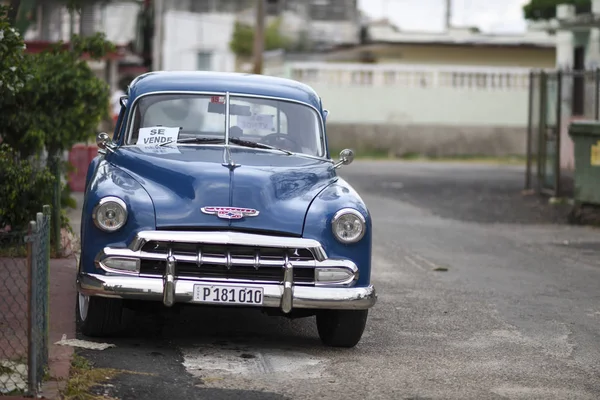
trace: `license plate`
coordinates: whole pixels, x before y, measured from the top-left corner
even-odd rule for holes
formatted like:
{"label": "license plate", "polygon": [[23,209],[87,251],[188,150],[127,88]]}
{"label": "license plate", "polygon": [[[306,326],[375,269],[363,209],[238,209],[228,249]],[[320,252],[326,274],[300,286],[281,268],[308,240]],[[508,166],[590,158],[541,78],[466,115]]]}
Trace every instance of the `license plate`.
{"label": "license plate", "polygon": [[263,305],[263,288],[253,287],[239,287],[215,285],[198,285],[194,285],[193,301],[196,302],[222,304],[234,304],[257,305]]}

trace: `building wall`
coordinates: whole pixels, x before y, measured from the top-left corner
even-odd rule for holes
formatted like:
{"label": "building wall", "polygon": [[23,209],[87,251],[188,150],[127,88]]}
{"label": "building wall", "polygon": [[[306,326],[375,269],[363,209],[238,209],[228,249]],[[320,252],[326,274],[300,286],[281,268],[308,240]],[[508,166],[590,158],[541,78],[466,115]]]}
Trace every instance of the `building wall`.
{"label": "building wall", "polygon": [[359,150],[377,149],[399,154],[410,153],[421,153],[435,155],[463,154],[495,155],[524,154],[528,118],[529,70],[513,68],[469,68],[461,66],[423,66],[310,63],[295,63],[287,66],[287,76],[311,85],[322,98],[323,104],[330,112],[328,119],[328,136],[332,147],[353,147]]}
{"label": "building wall", "polygon": [[333,52],[328,58],[339,61],[357,61],[361,51],[371,51],[375,56],[378,63],[395,63],[418,64],[447,65],[495,66],[508,67],[547,68],[554,68],[556,60],[556,50],[552,48],[525,48],[466,46],[432,45],[409,45],[396,44],[392,45],[378,45],[364,46],[359,49]]}
{"label": "building wall", "polygon": [[118,45],[125,45],[136,39],[137,33],[137,18],[141,8],[139,4],[132,2],[114,2],[106,5],[99,14],[101,17],[103,30],[106,35],[108,40]]}
{"label": "building wall", "polygon": [[191,12],[170,10],[165,14],[163,52],[163,70],[199,70],[199,54],[204,52],[212,55],[209,69],[225,72],[235,71],[235,56],[229,48],[229,43],[233,33],[235,20],[235,14],[196,14]]}
{"label": "building wall", "polygon": [[355,21],[326,21],[314,20],[309,22],[310,26],[309,32],[311,40],[312,40],[318,43],[339,44],[359,43],[360,37],[360,27]]}

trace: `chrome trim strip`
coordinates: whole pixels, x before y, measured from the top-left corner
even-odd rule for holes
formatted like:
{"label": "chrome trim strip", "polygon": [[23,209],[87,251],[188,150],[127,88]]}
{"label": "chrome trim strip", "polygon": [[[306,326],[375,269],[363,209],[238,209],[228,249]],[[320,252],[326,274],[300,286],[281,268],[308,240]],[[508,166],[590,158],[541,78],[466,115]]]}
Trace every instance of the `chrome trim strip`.
{"label": "chrome trim strip", "polygon": [[[148,278],[125,276],[109,276],[83,273],[77,276],[77,290],[84,295],[117,298],[161,301],[163,297],[163,278]],[[304,309],[369,309],[377,303],[377,294],[375,288],[371,285],[367,287],[344,287],[332,288],[295,286],[293,296],[293,307]],[[281,307],[281,300],[283,296],[283,287],[279,285],[267,284],[263,285],[257,284],[264,289],[264,300],[263,307],[277,308]],[[175,288],[174,301],[180,303],[190,303],[194,304],[193,299],[194,281],[179,279]],[[226,285],[243,287],[246,285],[232,282]]]}
{"label": "chrome trim strip", "polygon": [[302,248],[310,250],[316,260],[321,261],[327,259],[327,254],[318,241],[312,239],[283,237],[227,231],[192,232],[184,231],[140,231],[129,245],[129,249],[133,251],[139,251],[148,241],[156,241],[195,244],[236,245],[240,245],[262,247],[272,247],[286,249],[293,249]]}
{"label": "chrome trim strip", "polygon": [[[140,276],[153,276],[148,274],[119,271],[107,268],[103,265],[102,260],[108,257],[115,257],[138,258],[147,260],[167,262],[169,255],[137,251],[137,252],[124,248],[112,248],[106,247],[97,255],[95,263],[97,268],[107,272],[121,275]],[[298,268],[344,268],[348,269],[353,273],[352,277],[344,281],[338,282],[303,282],[300,284],[312,284],[323,287],[353,286],[359,278],[359,270],[355,263],[349,260],[341,259],[327,259],[322,261],[295,261],[294,266]],[[244,266],[257,268],[254,259],[240,259],[231,257],[232,265],[239,266]],[[266,268],[285,267],[286,261],[263,260],[258,267]],[[215,257],[208,257],[202,256],[203,263],[227,266],[227,260],[223,258]],[[176,255],[176,260],[177,261],[189,263],[198,263],[198,257],[190,255]],[[253,280],[248,280],[236,279],[237,282],[257,282]],[[195,279],[202,280],[202,278],[187,277],[186,279]],[[171,256],[175,257],[172,253]]]}
{"label": "chrome trim strip", "polygon": [[[97,255],[103,259],[105,256],[137,258],[154,261],[165,261],[167,256],[165,253],[134,252],[128,249],[120,248],[106,248]],[[261,260],[257,265],[255,259],[247,259],[231,256],[232,265],[246,266],[258,268],[259,267],[280,267],[285,264],[282,257],[281,261],[275,260]],[[176,254],[178,261],[197,264],[199,267],[203,264],[214,264],[227,266],[227,259],[224,257],[218,257],[202,256],[201,264],[198,264],[198,257],[192,255]],[[313,260],[306,260],[304,261],[294,261],[295,265],[303,267],[314,267],[322,264]]]}
{"label": "chrome trim strip", "polygon": [[259,269],[260,265],[260,255],[259,251],[256,251],[254,255],[254,267],[257,271]]}
{"label": "chrome trim strip", "polygon": [[232,266],[233,266],[231,253],[228,250],[226,253],[226,267],[228,270],[232,268]]}
{"label": "chrome trim strip", "polygon": [[[231,118],[230,111],[230,94],[228,90],[226,93],[226,98],[225,109],[226,107],[225,116],[225,146],[229,146],[230,126],[230,122]],[[231,157],[228,158],[231,160]],[[231,161],[228,162],[231,163]]]}

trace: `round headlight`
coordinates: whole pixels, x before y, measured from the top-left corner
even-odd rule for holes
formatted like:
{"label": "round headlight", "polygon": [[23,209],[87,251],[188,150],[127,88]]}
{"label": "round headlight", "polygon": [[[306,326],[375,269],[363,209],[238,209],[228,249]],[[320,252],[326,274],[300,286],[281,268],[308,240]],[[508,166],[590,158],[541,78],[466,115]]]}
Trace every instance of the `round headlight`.
{"label": "round headlight", "polygon": [[127,217],[127,208],[125,202],[119,198],[110,196],[102,198],[94,209],[92,216],[97,227],[102,230],[109,232],[113,232],[118,230],[126,223]]}
{"label": "round headlight", "polygon": [[335,214],[332,221],[332,227],[333,233],[337,240],[343,243],[354,243],[359,241],[364,235],[366,231],[366,221],[363,215],[355,209],[342,209]]}

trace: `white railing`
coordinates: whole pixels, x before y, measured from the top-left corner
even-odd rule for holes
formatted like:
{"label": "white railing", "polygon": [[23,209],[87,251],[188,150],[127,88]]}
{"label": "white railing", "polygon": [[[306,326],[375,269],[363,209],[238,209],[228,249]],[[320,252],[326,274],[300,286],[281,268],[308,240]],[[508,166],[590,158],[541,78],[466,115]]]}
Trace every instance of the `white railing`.
{"label": "white railing", "polygon": [[401,64],[363,64],[341,63],[311,62],[296,62],[286,64],[286,77],[312,85],[319,84],[338,86],[395,87],[446,88],[491,91],[526,91],[529,87],[529,69],[523,68],[478,67],[462,66],[407,65]]}

